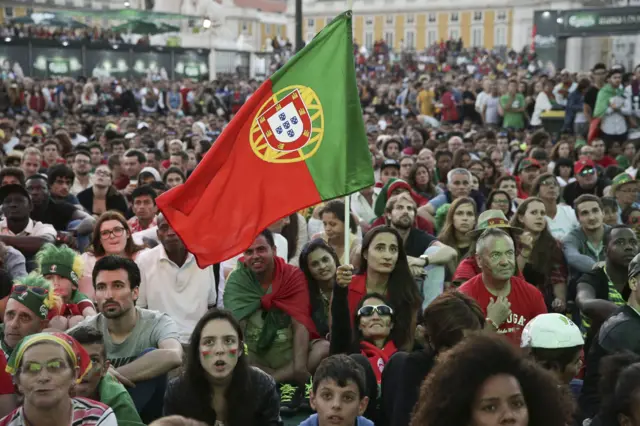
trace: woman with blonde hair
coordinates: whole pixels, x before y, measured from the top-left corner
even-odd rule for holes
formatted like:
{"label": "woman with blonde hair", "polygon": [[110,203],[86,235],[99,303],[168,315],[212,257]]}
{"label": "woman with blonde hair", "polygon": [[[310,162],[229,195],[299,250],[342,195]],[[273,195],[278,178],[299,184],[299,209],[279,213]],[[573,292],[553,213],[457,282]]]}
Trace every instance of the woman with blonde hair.
{"label": "woman with blonde hair", "polygon": [[130,227],[123,215],[115,211],[107,211],[100,216],[95,225],[91,245],[88,249],[82,256],[85,265],[83,277],[79,280],[79,290],[93,300],[95,295],[92,279],[93,268],[98,260],[106,255],[115,255],[128,258],[134,260],[145,247],[136,244],[133,239]]}

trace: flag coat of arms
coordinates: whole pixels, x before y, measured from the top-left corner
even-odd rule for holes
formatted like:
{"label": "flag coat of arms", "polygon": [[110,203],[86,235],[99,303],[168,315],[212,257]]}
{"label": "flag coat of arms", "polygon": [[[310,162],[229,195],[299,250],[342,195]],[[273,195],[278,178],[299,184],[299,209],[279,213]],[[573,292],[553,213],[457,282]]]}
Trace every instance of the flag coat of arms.
{"label": "flag coat of arms", "polygon": [[157,204],[170,224],[202,267],[229,259],[247,249],[261,231],[279,219],[309,206],[355,192],[374,183],[372,162],[368,147],[356,81],[353,51],[351,11],[338,16],[305,47],[259,87],[250,97],[218,138],[184,185],[179,186],[158,197]]}

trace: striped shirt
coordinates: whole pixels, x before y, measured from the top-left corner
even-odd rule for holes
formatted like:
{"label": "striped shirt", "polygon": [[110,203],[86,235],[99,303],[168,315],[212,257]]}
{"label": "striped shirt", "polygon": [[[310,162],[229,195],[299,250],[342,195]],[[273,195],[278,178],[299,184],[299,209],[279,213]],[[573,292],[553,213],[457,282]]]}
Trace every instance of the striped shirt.
{"label": "striped shirt", "polygon": [[[72,403],[72,417],[69,426],[118,426],[115,415],[111,408],[101,403],[85,398],[77,397],[71,399]],[[27,426],[23,410],[23,407],[19,407],[0,420],[0,426]]]}

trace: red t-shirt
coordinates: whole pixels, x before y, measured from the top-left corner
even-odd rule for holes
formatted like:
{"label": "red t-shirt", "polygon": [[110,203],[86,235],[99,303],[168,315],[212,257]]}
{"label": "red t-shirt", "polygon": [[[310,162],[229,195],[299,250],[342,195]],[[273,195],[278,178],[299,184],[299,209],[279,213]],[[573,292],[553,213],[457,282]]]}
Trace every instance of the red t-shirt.
{"label": "red t-shirt", "polygon": [[[517,277],[511,277],[511,290],[507,298],[511,305],[512,314],[507,319],[500,327],[498,331],[499,334],[504,334],[511,342],[520,347],[520,340],[522,331],[528,322],[540,314],[547,313],[546,307],[543,296],[538,289],[521,278]],[[463,293],[475,299],[486,315],[486,310],[491,297],[495,298],[486,288],[482,279],[482,275],[479,274],[462,285],[458,290]]]}
{"label": "red t-shirt", "polygon": [[12,378],[10,374],[6,371],[7,361],[6,357],[2,354],[0,354],[0,395],[7,395],[14,394],[15,390]]}
{"label": "red t-shirt", "polygon": [[348,288],[348,301],[350,316],[350,318],[354,318],[356,313],[357,307],[361,299],[365,296],[366,292],[366,274],[362,274],[360,275],[354,275]]}

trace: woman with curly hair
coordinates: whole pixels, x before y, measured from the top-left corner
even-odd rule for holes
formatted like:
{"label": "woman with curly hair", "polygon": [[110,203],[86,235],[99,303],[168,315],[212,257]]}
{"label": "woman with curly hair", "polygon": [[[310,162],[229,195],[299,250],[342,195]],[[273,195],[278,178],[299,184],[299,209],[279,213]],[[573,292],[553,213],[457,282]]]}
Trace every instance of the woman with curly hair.
{"label": "woman with curly hair", "polygon": [[494,334],[478,334],[467,338],[441,357],[421,387],[420,394],[410,425],[415,426],[495,426],[508,424],[512,426],[564,426],[571,424],[574,404],[569,393],[552,374],[525,357],[522,352],[502,336]]}

